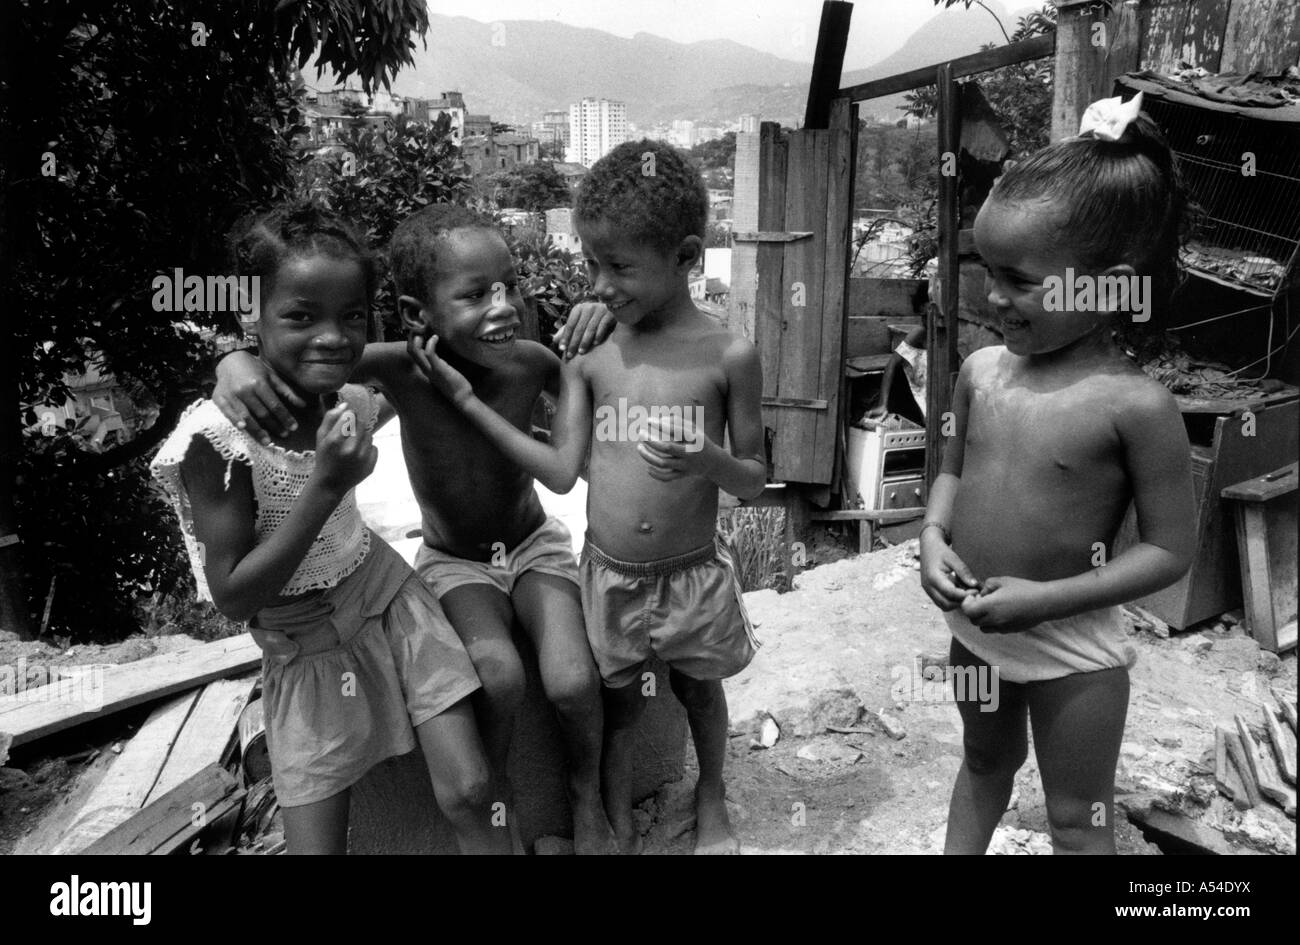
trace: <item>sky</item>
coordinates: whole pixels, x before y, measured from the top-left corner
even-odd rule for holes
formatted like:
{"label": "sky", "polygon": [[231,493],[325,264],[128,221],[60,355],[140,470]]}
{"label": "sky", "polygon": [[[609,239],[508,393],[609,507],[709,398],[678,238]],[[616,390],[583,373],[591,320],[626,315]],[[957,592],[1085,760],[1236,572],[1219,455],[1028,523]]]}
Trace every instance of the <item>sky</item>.
{"label": "sky", "polygon": [[[823,0],[429,0],[429,11],[445,15],[462,16],[489,23],[500,20],[556,20],[574,26],[600,29],[626,38],[643,31],[682,43],[725,38],[790,60],[812,62]],[[919,26],[942,10],[931,0],[858,0],[854,5],[845,69],[863,68],[898,48]]]}

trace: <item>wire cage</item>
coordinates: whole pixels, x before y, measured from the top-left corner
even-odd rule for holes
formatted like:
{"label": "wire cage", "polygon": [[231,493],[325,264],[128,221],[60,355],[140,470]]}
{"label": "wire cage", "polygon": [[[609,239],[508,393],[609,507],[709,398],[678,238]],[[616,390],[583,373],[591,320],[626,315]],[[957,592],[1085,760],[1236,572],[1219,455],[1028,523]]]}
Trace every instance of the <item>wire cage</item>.
{"label": "wire cage", "polygon": [[1143,110],[1160,126],[1176,156],[1191,195],[1202,211],[1198,226],[1183,254],[1183,263],[1193,274],[1266,298],[1275,298],[1294,281],[1300,252],[1300,107],[1269,109],[1223,106],[1166,89],[1127,75],[1116,80],[1116,93],[1145,92]]}

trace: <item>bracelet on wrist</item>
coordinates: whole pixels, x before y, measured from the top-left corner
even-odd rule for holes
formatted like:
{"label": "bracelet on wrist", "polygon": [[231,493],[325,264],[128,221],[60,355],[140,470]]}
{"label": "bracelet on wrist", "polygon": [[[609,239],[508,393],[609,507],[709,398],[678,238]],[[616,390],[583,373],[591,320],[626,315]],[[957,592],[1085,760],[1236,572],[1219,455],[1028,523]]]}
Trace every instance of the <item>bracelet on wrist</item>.
{"label": "bracelet on wrist", "polygon": [[925,521],[918,536],[930,528],[936,528],[940,530],[944,540],[947,544],[951,545],[951,535],[946,526],[939,522],[935,521]]}

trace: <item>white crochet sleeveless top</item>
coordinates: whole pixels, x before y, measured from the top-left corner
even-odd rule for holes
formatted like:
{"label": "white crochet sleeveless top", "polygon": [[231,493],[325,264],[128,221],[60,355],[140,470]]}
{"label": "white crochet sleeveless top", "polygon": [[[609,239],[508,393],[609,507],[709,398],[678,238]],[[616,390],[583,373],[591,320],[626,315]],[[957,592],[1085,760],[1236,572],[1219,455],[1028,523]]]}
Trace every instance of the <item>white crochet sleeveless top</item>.
{"label": "white crochet sleeveless top", "polygon": [[[256,508],[255,530],[259,544],[282,524],[314,470],[314,450],[299,452],[273,445],[266,446],[233,425],[209,399],[190,404],[152,462],[151,473],[161,482],[178,518],[196,582],[198,599],[212,601],[206,578],[203,553],[193,531],[193,518],[179,467],[195,436],[203,436],[227,462],[225,482],[229,487],[232,462],[239,461],[251,469]],[[310,590],[334,587],[357,568],[369,553],[369,534],[356,505],[355,490],[350,490],[332,513],[299,566],[280,593],[286,597]],[[377,416],[376,400],[368,389],[357,385],[344,385],[339,394],[355,411],[358,428],[373,431]]]}

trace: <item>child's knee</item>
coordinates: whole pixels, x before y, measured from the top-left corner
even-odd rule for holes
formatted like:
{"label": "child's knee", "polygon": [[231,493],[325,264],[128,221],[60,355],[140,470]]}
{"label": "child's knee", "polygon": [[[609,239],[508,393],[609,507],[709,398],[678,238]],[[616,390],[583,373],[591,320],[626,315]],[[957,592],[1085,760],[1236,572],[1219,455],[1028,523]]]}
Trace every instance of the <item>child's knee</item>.
{"label": "child's knee", "polygon": [[458,770],[446,772],[438,794],[439,804],[448,818],[455,822],[471,817],[485,816],[494,800],[492,796],[492,779],[487,764],[482,764],[462,767]]}
{"label": "child's knee", "polygon": [[489,656],[484,656],[474,661],[474,667],[483,688],[483,695],[495,713],[516,712],[525,700],[526,680],[524,668],[517,654],[495,652]]}
{"label": "child's knee", "polygon": [[1078,797],[1050,797],[1046,798],[1046,811],[1054,847],[1061,852],[1085,852],[1103,850],[1113,845],[1113,805],[1105,800],[1094,800]]}
{"label": "child's knee", "polygon": [[1026,760],[1028,752],[1027,743],[1023,740],[1009,744],[992,742],[974,742],[967,740],[964,744],[964,761],[968,771],[979,776],[998,776],[1013,777]]}
{"label": "child's knee", "polygon": [[600,680],[593,666],[567,666],[547,674],[543,679],[544,691],[549,702],[562,714],[570,714],[581,711],[589,711],[593,701],[599,698],[600,690]]}

